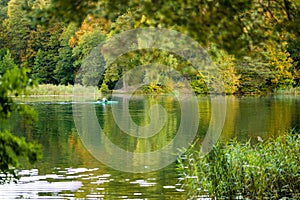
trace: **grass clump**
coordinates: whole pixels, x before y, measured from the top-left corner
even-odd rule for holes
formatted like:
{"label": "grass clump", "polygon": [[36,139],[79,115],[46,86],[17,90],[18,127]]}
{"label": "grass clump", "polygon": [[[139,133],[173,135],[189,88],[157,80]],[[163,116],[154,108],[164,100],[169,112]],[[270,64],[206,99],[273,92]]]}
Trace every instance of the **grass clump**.
{"label": "grass clump", "polygon": [[182,157],[178,159],[178,170],[183,182],[183,186],[188,192],[190,198],[197,198],[202,197],[222,199],[261,199],[268,198],[277,199],[285,197],[299,199],[300,197],[300,133],[290,132],[285,135],[254,144],[253,145],[249,142],[245,143],[241,143],[235,140],[225,143],[218,142],[208,154],[204,155],[193,145]]}

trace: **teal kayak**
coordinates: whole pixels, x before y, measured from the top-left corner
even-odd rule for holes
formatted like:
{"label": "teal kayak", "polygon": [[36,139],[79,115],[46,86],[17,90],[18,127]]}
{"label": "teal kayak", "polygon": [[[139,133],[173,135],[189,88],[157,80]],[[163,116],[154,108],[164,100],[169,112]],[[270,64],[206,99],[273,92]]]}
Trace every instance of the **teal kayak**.
{"label": "teal kayak", "polygon": [[115,104],[119,102],[117,101],[98,101],[95,103],[100,104]]}

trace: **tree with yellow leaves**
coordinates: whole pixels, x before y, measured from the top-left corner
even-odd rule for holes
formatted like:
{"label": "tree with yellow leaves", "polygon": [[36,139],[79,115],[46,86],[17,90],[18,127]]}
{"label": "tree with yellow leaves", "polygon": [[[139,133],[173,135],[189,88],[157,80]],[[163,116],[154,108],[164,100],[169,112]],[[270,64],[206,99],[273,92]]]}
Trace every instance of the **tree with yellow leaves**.
{"label": "tree with yellow leaves", "polygon": [[270,79],[270,85],[271,85],[273,89],[284,89],[292,87],[294,83],[294,79],[298,72],[296,70],[293,63],[293,59],[291,58],[289,53],[287,51],[287,43],[283,42],[281,46],[277,46],[273,43],[269,43],[267,46],[267,59],[268,67],[272,73],[272,75]]}

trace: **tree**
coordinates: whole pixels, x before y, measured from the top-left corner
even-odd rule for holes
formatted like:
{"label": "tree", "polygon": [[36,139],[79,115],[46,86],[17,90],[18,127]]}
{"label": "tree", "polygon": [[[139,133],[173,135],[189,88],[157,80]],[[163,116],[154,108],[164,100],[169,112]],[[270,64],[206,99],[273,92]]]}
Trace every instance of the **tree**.
{"label": "tree", "polygon": [[31,21],[27,18],[28,14],[23,8],[28,1],[22,0],[11,0],[8,4],[8,18],[4,21],[8,34],[8,38],[9,42],[7,44],[9,49],[10,49],[13,56],[17,63],[17,64],[21,64],[25,62],[25,58],[27,46],[27,41],[29,37],[31,29]]}
{"label": "tree", "polygon": [[[85,70],[88,67],[93,66],[93,71],[88,72],[88,74],[86,75],[84,80],[81,80],[81,81],[85,83],[83,84],[90,85],[95,83],[95,79],[97,79],[97,83],[102,84],[102,80],[99,79],[103,78],[98,76],[102,74],[101,72],[102,69],[103,68],[99,69],[99,65],[104,67],[104,63],[105,63],[104,59],[99,57],[99,53],[98,55],[96,51],[95,53],[97,55],[93,55],[92,50],[101,43],[105,39],[105,35],[102,34],[102,30],[98,28],[96,28],[96,29],[81,36],[78,41],[78,45],[73,48],[72,53],[73,57],[77,60],[75,60],[73,66],[76,73],[79,69],[81,66],[81,70]],[[77,78],[81,79],[82,77]]]}
{"label": "tree", "polygon": [[48,37],[44,38],[47,41],[45,45],[42,45],[40,49],[38,51],[35,57],[32,73],[34,78],[38,78],[40,83],[44,84],[47,83],[53,84],[57,84],[60,82],[56,79],[55,75],[55,71],[59,56],[60,40],[60,36],[62,32],[63,25],[55,24],[54,25],[47,29]]}
{"label": "tree", "polygon": [[281,46],[275,46],[275,45],[271,43],[267,46],[267,50],[268,58],[267,56],[268,65],[269,69],[273,72],[273,76],[270,80],[271,84],[274,89],[282,89],[291,88],[294,84],[294,78],[297,73],[296,69],[294,68],[293,61],[286,49],[286,43],[284,42],[283,41]]}
{"label": "tree", "polygon": [[295,85],[298,86],[300,85],[300,73],[299,75],[300,69],[300,43],[299,36],[298,38],[294,38],[289,40],[287,46],[287,50],[291,57],[293,61],[293,64],[295,68],[298,72],[294,78],[295,80]]}
{"label": "tree", "polygon": [[[3,121],[11,116],[11,113],[16,112],[20,114],[28,124],[36,120],[37,116],[33,109],[27,105],[15,103],[14,98],[15,97],[26,92],[26,88],[33,85],[32,81],[27,75],[29,70],[24,67],[20,68],[16,65],[11,62],[11,58],[8,52],[5,57],[1,62],[1,68],[6,69],[4,73],[0,75],[0,121]],[[2,184],[18,178],[16,171],[21,165],[20,159],[22,158],[29,162],[32,163],[36,161],[41,158],[41,146],[36,143],[32,142],[26,142],[25,138],[21,138],[14,135],[8,131],[0,129],[0,173],[5,175],[0,177],[0,184]],[[5,65],[9,65],[9,67]]]}
{"label": "tree", "polygon": [[[213,44],[211,44],[209,50],[209,52],[214,63],[218,70],[218,73],[213,75],[215,77],[211,77],[206,81],[211,82],[212,79],[214,82],[211,89],[216,92],[224,90],[226,94],[234,94],[238,92],[238,90],[240,83],[240,77],[237,73],[235,68],[236,64],[236,60],[234,56],[233,55],[229,55],[226,51],[219,49]],[[220,83],[224,83],[221,86]],[[224,87],[224,89],[222,88],[220,87]]]}
{"label": "tree", "polygon": [[26,54],[26,58],[25,59],[31,69],[33,69],[34,64],[37,53],[39,49],[44,50],[45,50],[49,41],[49,39],[50,35],[49,30],[47,27],[43,27],[39,25],[38,25],[33,29],[35,30],[31,30],[27,44]]}
{"label": "tree", "polygon": [[[173,83],[170,79],[164,79],[167,75],[163,75],[164,71],[168,71],[167,67],[163,67],[159,69],[151,68],[151,70],[146,69],[143,71],[140,70],[139,72],[135,71],[132,73],[131,69],[132,69],[138,66],[146,66],[155,63],[171,67],[180,71],[184,73],[184,75],[191,75],[183,71],[191,66],[186,67],[182,62],[180,68],[177,60],[177,56],[171,53],[156,49],[147,49],[143,50],[138,48],[138,47],[142,46],[145,41],[145,37],[141,39],[139,35],[131,36],[126,36],[130,38],[123,38],[119,40],[113,37],[114,35],[124,31],[132,30],[135,26],[136,16],[134,11],[129,10],[125,13],[119,16],[116,21],[111,24],[111,30],[107,35],[110,40],[108,46],[103,47],[111,50],[129,41],[136,45],[138,50],[126,53],[116,58],[113,54],[116,52],[110,51],[106,54],[106,60],[108,63],[112,62],[106,69],[104,79],[105,84],[108,85],[109,89],[118,89],[121,87],[126,91],[130,85],[141,84],[151,85],[151,87],[156,88],[162,87],[166,83],[168,83],[168,86],[172,87]],[[122,85],[119,85],[115,88],[115,85],[122,76]],[[114,60],[110,60],[110,56],[114,59]]]}
{"label": "tree", "polygon": [[77,28],[73,25],[71,23],[68,27],[64,28],[64,32],[61,34],[60,39],[60,45],[58,59],[54,73],[55,73],[55,78],[59,84],[67,85],[70,84],[74,84],[74,82],[75,70],[73,65],[75,61],[74,57],[72,55],[72,49],[69,44],[69,41],[74,34]]}
{"label": "tree", "polygon": [[7,18],[8,17],[7,14],[7,9],[8,9],[7,7],[8,1],[1,1],[0,6],[0,49],[1,49],[7,46],[7,31],[5,27],[5,24],[3,23]]}
{"label": "tree", "polygon": [[12,58],[9,50],[7,50],[5,55],[4,55],[2,59],[0,55],[0,75],[3,75],[6,71],[15,67],[15,64],[13,58]]}
{"label": "tree", "polygon": [[[26,16],[27,19],[30,20],[31,24],[30,32],[29,33],[27,43],[26,54],[24,59],[28,65],[31,69],[34,64],[34,60],[37,53],[39,49],[44,49],[47,45],[49,43],[49,39],[51,35],[50,30],[57,25],[56,23],[52,23],[47,26],[42,26],[38,24],[36,24],[36,22],[34,18],[34,12],[37,10],[44,8],[49,4],[49,0],[37,0],[33,1],[31,0],[28,0],[24,1],[23,5],[21,5],[24,12],[28,13]],[[24,3],[26,2],[31,2],[29,3]]]}
{"label": "tree", "polygon": [[[49,83],[48,79],[47,81],[47,76],[49,73],[47,69],[49,68],[48,65],[48,63],[46,59],[46,52],[42,51],[44,50],[39,49],[36,55],[33,68],[32,76],[33,78],[38,80],[40,84],[41,83]],[[51,67],[50,70],[51,72]]]}

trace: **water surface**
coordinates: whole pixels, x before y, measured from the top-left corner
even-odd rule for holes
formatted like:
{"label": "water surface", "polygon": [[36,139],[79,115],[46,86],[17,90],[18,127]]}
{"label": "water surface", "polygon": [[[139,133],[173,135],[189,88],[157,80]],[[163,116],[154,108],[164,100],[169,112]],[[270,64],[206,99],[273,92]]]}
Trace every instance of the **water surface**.
{"label": "water surface", "polygon": [[[51,99],[35,100],[24,99],[20,101],[30,103],[39,114],[39,121],[32,126],[26,125],[20,117],[13,115],[10,120],[1,123],[1,128],[8,128],[13,132],[30,140],[36,140],[44,146],[44,159],[33,166],[29,166],[20,172],[21,178],[17,184],[13,183],[0,186],[0,199],[19,198],[72,199],[76,198],[105,199],[186,199],[186,191],[182,190],[180,181],[176,172],[176,162],[160,170],[146,173],[130,173],[118,171],[106,166],[93,157],[82,143],[75,127],[72,112],[72,103],[66,100],[62,101],[55,101]],[[268,97],[227,97],[225,124],[220,139],[225,140],[236,137],[240,140],[256,139],[257,136],[265,138],[279,135],[292,128],[299,129],[300,115],[300,98],[296,96],[272,96]],[[175,135],[181,122],[180,106],[176,98],[170,96],[137,98],[120,97],[115,99],[121,104],[125,102],[129,103],[130,114],[134,123],[143,126],[151,122],[148,111],[151,106],[158,103],[165,108],[168,118],[159,133],[148,140],[130,136],[120,129],[114,121],[111,110],[111,105],[95,105],[98,120],[108,138],[115,144],[128,151],[135,152],[141,152],[158,150],[170,142]],[[203,138],[211,121],[211,102],[209,97],[199,97],[199,116],[200,114],[198,137]]]}

